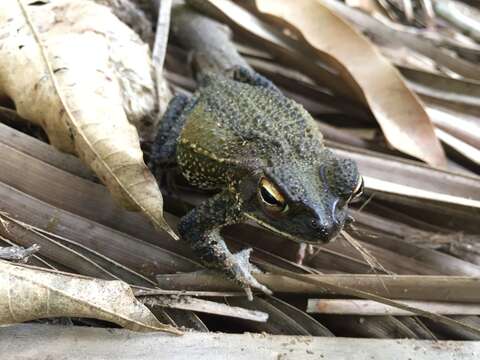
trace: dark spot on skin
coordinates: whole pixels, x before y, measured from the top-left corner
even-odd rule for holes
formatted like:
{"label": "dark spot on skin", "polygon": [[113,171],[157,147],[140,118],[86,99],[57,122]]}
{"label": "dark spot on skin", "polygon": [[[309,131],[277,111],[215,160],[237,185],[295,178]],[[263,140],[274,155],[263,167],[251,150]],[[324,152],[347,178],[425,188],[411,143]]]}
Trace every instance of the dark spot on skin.
{"label": "dark spot on skin", "polygon": [[68,127],[68,134],[70,139],[73,144],[75,139],[75,134],[73,128],[69,126]]}
{"label": "dark spot on skin", "polygon": [[48,4],[48,1],[45,0],[41,1],[43,0],[39,0],[31,2],[27,5],[30,6],[40,6]]}
{"label": "dark spot on skin", "polygon": [[55,74],[61,71],[64,71],[68,69],[65,67],[59,67],[61,68],[57,68],[53,70],[54,75]]}

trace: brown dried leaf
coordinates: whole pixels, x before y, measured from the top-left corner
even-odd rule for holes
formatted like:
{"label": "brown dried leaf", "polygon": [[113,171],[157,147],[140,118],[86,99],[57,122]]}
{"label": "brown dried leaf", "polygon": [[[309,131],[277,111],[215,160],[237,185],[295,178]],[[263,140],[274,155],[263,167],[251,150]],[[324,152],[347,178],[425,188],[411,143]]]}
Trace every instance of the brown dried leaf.
{"label": "brown dried leaf", "polygon": [[99,177],[107,186],[114,197],[129,209],[140,210],[157,226],[168,232],[172,237],[178,238],[163,218],[163,200],[156,181],[144,163],[137,131],[131,123],[139,123],[155,106],[154,84],[151,75],[151,63],[148,46],[141,41],[135,33],[116,18],[109,9],[89,1],[69,0],[55,0],[44,3],[26,5],[20,0],[8,0],[0,2],[0,96],[13,99],[19,115],[42,126],[46,131],[52,144],[63,151],[77,154]]}
{"label": "brown dried leaf", "polygon": [[313,0],[304,0],[299,2],[264,0],[256,0],[258,10],[264,14],[272,16],[293,28],[296,34],[310,45],[324,62],[336,69],[345,82],[353,88],[359,99],[369,105],[381,127],[386,137],[392,146],[403,152],[423,160],[434,166],[444,167],[446,163],[445,155],[435,134],[430,119],[416,97],[408,88],[397,71],[364,36],[355,30],[342,19],[336,15],[320,2]]}
{"label": "brown dried leaf", "polygon": [[160,323],[148,309],[134,298],[131,288],[127,284],[120,281],[107,281],[64,274],[14,265],[4,261],[0,261],[0,324],[10,324],[44,318],[66,316],[94,318],[112,322],[131,330],[138,331],[164,331],[176,334],[182,334],[179,330],[171,326]]}

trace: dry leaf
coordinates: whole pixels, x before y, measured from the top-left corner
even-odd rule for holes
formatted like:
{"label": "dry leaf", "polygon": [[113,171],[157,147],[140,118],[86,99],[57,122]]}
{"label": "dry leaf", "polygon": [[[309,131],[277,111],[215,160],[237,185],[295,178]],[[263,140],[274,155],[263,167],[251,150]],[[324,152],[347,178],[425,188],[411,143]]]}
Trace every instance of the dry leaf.
{"label": "dry leaf", "polygon": [[359,99],[368,104],[380,125],[386,137],[393,147],[405,153],[423,160],[434,166],[444,167],[446,163],[445,155],[435,134],[430,119],[416,97],[408,88],[397,71],[364,36],[355,30],[320,2],[315,0],[304,0],[296,2],[292,2],[285,0],[256,0],[257,8],[264,14],[273,16],[285,23],[291,25],[301,38],[314,48],[320,59],[338,71],[346,83],[354,89]]}
{"label": "dry leaf", "polygon": [[0,261],[0,324],[2,325],[28,321],[36,319],[62,316],[95,318],[115,323],[125,328],[136,331],[164,331],[177,334],[182,334],[179,330],[171,326],[160,323],[146,307],[135,299],[131,289],[127,284],[120,281],[108,281],[51,272],[46,270],[32,269],[21,266],[13,265],[4,261]]}
{"label": "dry leaf", "polygon": [[148,48],[131,29],[117,19],[108,8],[83,0],[54,0],[47,2],[24,2],[20,0],[5,0],[0,2],[0,98],[7,97],[12,99],[20,116],[42,126],[46,131],[52,144],[63,151],[76,154],[95,171],[117,200],[130,209],[143,211],[154,224],[168,232],[172,237],[178,238],[163,218],[163,203],[161,194],[154,178],[144,163],[137,132],[132,123],[140,122],[155,105],[154,84],[151,75],[151,62]]}

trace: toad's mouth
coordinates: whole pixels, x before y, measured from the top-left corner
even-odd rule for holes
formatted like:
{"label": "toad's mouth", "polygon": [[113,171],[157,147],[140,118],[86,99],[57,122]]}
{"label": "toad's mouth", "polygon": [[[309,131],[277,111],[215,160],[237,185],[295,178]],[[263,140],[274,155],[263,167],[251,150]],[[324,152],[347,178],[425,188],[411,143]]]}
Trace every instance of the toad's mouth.
{"label": "toad's mouth", "polygon": [[343,225],[338,227],[337,231],[336,231],[327,239],[319,237],[317,240],[308,240],[303,237],[294,235],[290,233],[284,232],[272,226],[266,222],[256,217],[252,214],[246,213],[245,216],[250,220],[259,225],[263,228],[275,234],[277,234],[287,239],[297,243],[304,243],[314,245],[326,245],[326,244],[334,241],[343,228]]}

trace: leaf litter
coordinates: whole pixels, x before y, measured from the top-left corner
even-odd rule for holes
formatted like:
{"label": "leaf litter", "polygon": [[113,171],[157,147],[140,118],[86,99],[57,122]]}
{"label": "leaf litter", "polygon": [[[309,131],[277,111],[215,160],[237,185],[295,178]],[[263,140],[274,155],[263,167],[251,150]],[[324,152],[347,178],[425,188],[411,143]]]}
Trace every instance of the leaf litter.
{"label": "leaf litter", "polygon": [[[477,210],[478,194],[475,192],[478,170],[475,166],[476,143],[469,137],[455,130],[455,117],[468,119],[466,115],[476,111],[476,94],[466,91],[453,98],[448,94],[449,81],[459,87],[475,87],[474,64],[467,58],[475,55],[474,41],[469,45],[451,40],[447,41],[444,34],[445,29],[438,30],[436,23],[440,20],[425,8],[414,9],[383,7],[382,2],[371,1],[376,4],[371,8],[382,21],[367,14],[360,15],[344,5],[334,1],[306,1],[296,7],[294,3],[286,4],[292,8],[287,13],[279,8],[279,3],[266,0],[257,0],[256,4],[262,13],[268,13],[275,16],[277,20],[269,19],[267,24],[257,19],[254,26],[247,22],[243,23],[242,35],[262,28],[261,37],[257,31],[254,47],[266,42],[270,44],[261,50],[273,55],[273,59],[290,68],[295,60],[306,67],[300,69],[303,74],[311,79],[314,86],[321,85],[331,89],[333,94],[340,94],[355,99],[372,111],[372,120],[378,120],[380,135],[384,142],[378,142],[376,150],[369,153],[360,148],[349,149],[346,151],[354,151],[359,162],[367,164],[366,171],[374,174],[370,181],[369,194],[375,194],[374,199],[362,211],[369,213],[378,205],[384,205],[386,200],[392,202],[403,212],[409,212],[403,208],[405,196],[429,200],[433,206],[423,209],[426,214],[432,211],[435,206],[440,208],[448,214],[456,212],[459,208],[464,213],[478,214]],[[351,21],[355,20],[352,24],[368,34],[376,44],[375,38],[382,39],[383,43],[377,45],[381,48],[388,45],[389,40],[396,46],[401,44],[411,50],[406,56],[413,56],[414,52],[420,53],[427,59],[431,58],[433,66],[429,69],[434,73],[427,73],[424,68],[407,69],[400,67],[399,69],[408,81],[402,79],[399,72],[393,69],[397,62],[390,63],[385,59],[381,60],[385,67],[393,71],[395,81],[399,84],[404,96],[393,98],[393,109],[398,109],[391,113],[387,111],[392,99],[373,85],[371,79],[365,78],[362,72],[368,70],[368,60],[363,60],[356,68],[348,65],[351,61],[353,65],[355,58],[342,51],[343,43],[361,43],[372,49],[375,57],[381,57],[380,52],[357,32],[350,28],[346,21]],[[51,44],[45,45],[45,29],[38,27],[40,35],[35,35],[37,20],[32,16],[34,21],[30,23],[30,37],[36,37],[36,52],[39,63],[40,73],[47,74],[46,78],[54,83],[48,83],[46,87],[56,100],[58,109],[63,106],[67,114],[58,123],[75,125],[75,111],[70,111],[72,117],[68,116],[69,110],[68,98],[62,99],[62,70],[55,72],[49,62],[55,47]],[[101,166],[91,158],[92,149],[77,151],[83,147],[67,137],[59,136],[57,141],[55,132],[46,130],[51,142],[63,150],[76,153],[93,169],[112,191],[115,197],[118,189],[109,183],[108,179],[102,178]],[[376,255],[353,238],[354,242],[350,242],[360,253],[372,269],[381,269],[385,259],[381,262],[376,259]],[[444,167],[446,163],[445,155],[439,146],[438,137],[446,146],[449,169],[454,172],[442,172],[412,161],[403,163],[405,154],[424,160],[431,165]],[[461,328],[479,336],[477,327],[425,312],[420,312],[422,316],[433,318],[453,328]],[[333,25],[327,38],[311,19],[312,14],[317,14]],[[208,3],[214,4],[218,9],[223,7],[224,17],[234,18],[233,3],[212,0]],[[366,125],[360,125],[343,115],[346,121],[343,125],[334,124],[338,129],[359,128]],[[373,295],[368,292],[357,292],[353,287],[341,290],[356,297],[367,297]],[[341,75],[320,69],[319,63],[335,64]],[[26,116],[18,104],[23,102],[11,94],[7,94],[13,99],[21,116],[35,122],[38,118]],[[269,268],[287,277],[300,280],[299,275],[271,266]],[[254,19],[258,16],[265,16],[252,11],[252,8],[240,9]],[[398,170],[392,173],[389,170],[389,162],[399,160]],[[138,153],[140,139],[135,129],[134,151]],[[156,208],[153,219],[163,222],[163,214]],[[444,224],[439,220],[429,224],[447,232],[452,229],[441,229]],[[307,64],[311,59],[312,47],[319,64]],[[336,45],[335,38],[341,34],[346,37],[346,41]],[[393,304],[391,300],[373,296],[376,301]],[[439,112],[432,114],[431,107],[442,107]],[[408,111],[409,117],[405,117],[402,110],[411,108],[416,110]],[[120,114],[121,102],[117,97],[117,114]],[[309,6],[310,12],[299,11],[302,6]],[[167,72],[172,62],[167,52]],[[423,203],[415,203],[416,210],[422,210]],[[403,240],[401,234],[396,234],[400,247]],[[137,199],[141,204],[144,200],[139,190]],[[309,280],[313,284],[329,288],[325,284]],[[305,269],[314,264],[308,257]],[[385,197],[381,193],[394,193],[395,197]],[[399,151],[389,158],[392,149],[388,145]],[[441,117],[442,122],[429,120],[428,115],[435,119]],[[375,78],[377,85],[385,85],[382,80]],[[16,6],[13,0],[2,6]],[[429,176],[440,181],[428,183]],[[267,324],[265,326],[273,332],[279,331]],[[326,117],[320,115],[316,117],[322,123]],[[368,221],[359,227],[358,231],[362,232]],[[420,230],[424,230],[420,222],[414,225]],[[281,315],[281,311],[271,315],[274,319]],[[422,126],[423,131],[417,133],[416,125]],[[162,207],[161,198],[159,203],[158,192],[155,196],[158,204]],[[331,256],[344,256],[340,253],[330,252]],[[453,157],[452,148],[456,151],[460,157]],[[403,309],[419,314],[418,309]],[[449,110],[450,118],[445,116],[445,108]],[[81,100],[76,106],[84,110]],[[186,204],[190,201],[188,196],[182,199]],[[238,36],[238,23],[233,28]],[[0,93],[5,92],[0,80]],[[285,28],[288,28],[291,32],[285,36]],[[465,190],[461,183],[470,184]],[[279,17],[283,19],[281,26],[277,21]],[[428,32],[420,28],[426,24]],[[116,180],[114,172],[108,176]],[[291,287],[292,294],[296,294],[295,287]],[[383,34],[377,29],[388,29]],[[384,34],[391,34],[395,34],[390,39]],[[167,200],[167,210],[172,205]],[[359,268],[351,273],[364,271]],[[475,324],[474,318],[470,318],[471,324]],[[468,144],[471,148],[464,147],[463,143]],[[411,268],[412,276],[416,269]],[[121,197],[127,195],[120,191]],[[285,27],[285,21],[291,24]],[[380,103],[378,108],[373,103]],[[447,190],[442,185],[448,184]],[[269,236],[267,241],[274,241]],[[19,71],[11,71],[14,75]],[[129,180],[125,182],[127,189]],[[313,270],[318,271],[315,264]],[[337,291],[331,287],[332,293]],[[22,13],[28,17],[28,12]],[[382,237],[382,231],[377,236]],[[393,327],[398,325],[388,323]],[[436,328],[430,328],[434,333]],[[393,306],[401,307],[398,303]],[[460,227],[456,231],[463,231]],[[327,6],[332,6],[330,11]],[[451,281],[456,281],[452,276]],[[137,161],[141,157],[137,155]],[[291,319],[292,325],[295,320]],[[124,113],[121,117],[125,119]],[[371,154],[375,160],[372,161]],[[442,182],[442,177],[446,182]],[[236,236],[241,236],[241,232]],[[337,13],[332,12],[336,9]]]}

